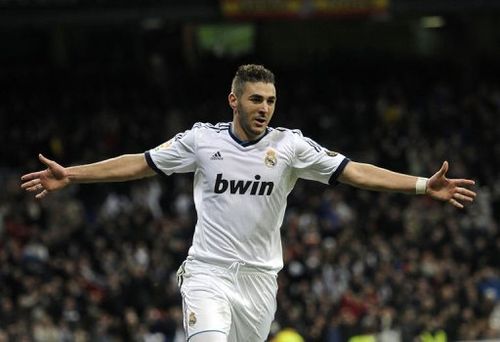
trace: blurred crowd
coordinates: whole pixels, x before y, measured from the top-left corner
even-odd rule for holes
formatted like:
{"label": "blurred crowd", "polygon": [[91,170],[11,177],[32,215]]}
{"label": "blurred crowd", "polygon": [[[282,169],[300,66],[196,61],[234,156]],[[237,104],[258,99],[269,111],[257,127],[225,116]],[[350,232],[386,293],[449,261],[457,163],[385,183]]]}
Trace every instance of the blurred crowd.
{"label": "blurred crowd", "polygon": [[[330,187],[300,180],[288,200],[288,208],[282,230],[285,266],[279,277],[278,308],[270,339],[283,329],[292,328],[306,341],[341,342],[373,335],[383,341],[475,340],[500,338],[500,235],[498,230],[500,199],[500,124],[500,84],[483,77],[475,80],[431,66],[410,73],[404,65],[401,70],[380,70],[370,67],[354,70],[291,70],[272,68],[277,75],[278,102],[273,125],[298,128],[324,146],[343,153],[354,160],[368,162],[402,172],[430,177],[446,159],[450,162],[450,176],[476,179],[477,202],[463,210],[419,196],[367,192],[341,185]],[[187,254],[196,220],[192,198],[192,176],[182,175],[124,183],[73,186],[39,201],[19,189],[21,174],[42,168],[36,158],[38,152],[65,165],[96,161],[123,153],[139,153],[160,144],[179,131],[189,129],[195,121],[231,121],[231,112],[225,102],[233,69],[218,65],[194,72],[174,70],[96,70],[60,71],[33,67],[26,70],[1,71],[0,78],[12,80],[0,107],[2,155],[0,169],[0,285],[0,341],[183,341],[181,302],[175,279],[175,271]],[[213,76],[227,75],[225,82]]]}

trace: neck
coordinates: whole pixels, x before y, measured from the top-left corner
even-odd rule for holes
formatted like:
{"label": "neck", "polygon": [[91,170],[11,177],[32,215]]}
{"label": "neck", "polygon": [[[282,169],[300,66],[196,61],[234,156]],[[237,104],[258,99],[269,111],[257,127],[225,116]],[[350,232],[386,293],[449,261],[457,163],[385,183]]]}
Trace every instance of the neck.
{"label": "neck", "polygon": [[233,120],[233,121],[230,127],[232,134],[242,142],[245,142],[254,141],[262,137],[267,132],[267,128],[265,131],[258,135],[253,135],[248,133],[237,123]]}

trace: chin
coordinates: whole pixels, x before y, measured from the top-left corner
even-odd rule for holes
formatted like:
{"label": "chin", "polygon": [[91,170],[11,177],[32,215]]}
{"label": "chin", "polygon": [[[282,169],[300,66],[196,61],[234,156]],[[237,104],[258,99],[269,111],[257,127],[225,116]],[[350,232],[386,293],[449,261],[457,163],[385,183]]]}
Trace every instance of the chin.
{"label": "chin", "polygon": [[266,125],[266,127],[258,128],[257,128],[253,130],[252,131],[255,136],[259,136],[265,132],[267,127]]}

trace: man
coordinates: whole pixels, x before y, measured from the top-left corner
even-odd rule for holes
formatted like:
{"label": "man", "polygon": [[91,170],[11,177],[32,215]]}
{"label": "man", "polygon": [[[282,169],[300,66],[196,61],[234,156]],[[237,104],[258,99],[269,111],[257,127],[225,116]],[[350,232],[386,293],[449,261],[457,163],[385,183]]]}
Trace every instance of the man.
{"label": "man", "polygon": [[234,115],[231,123],[206,124],[197,122],[192,128],[144,154],[129,154],[95,163],[66,168],[40,155],[40,160],[47,166],[45,170],[24,175],[22,189],[36,193],[36,198],[43,198],[48,193],[74,183],[125,181],[152,176],[156,173],[169,175],[173,173],[194,172],[194,199],[198,217],[192,244],[186,260],[177,273],[183,301],[184,323],[187,340],[192,342],[203,341],[265,341],[276,309],[277,273],[283,267],[280,231],[288,195],[299,177],[332,185],[338,181],[363,189],[424,194],[463,209],[463,202],[472,202],[476,194],[467,188],[475,183],[470,179],[446,179],[447,161],[430,179],[397,173],[368,164],[351,161],[341,154],[327,150],[298,131],[268,126],[274,112],[277,99],[273,73],[259,65],[244,65],[237,70],[228,99]]}

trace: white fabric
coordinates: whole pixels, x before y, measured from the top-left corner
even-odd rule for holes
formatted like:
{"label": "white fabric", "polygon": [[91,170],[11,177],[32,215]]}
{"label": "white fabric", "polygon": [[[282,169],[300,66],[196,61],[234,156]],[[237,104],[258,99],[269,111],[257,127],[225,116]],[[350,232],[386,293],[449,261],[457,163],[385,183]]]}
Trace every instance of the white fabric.
{"label": "white fabric", "polygon": [[208,331],[210,332],[203,332],[197,335],[193,336],[189,339],[189,342],[227,342],[227,337],[226,335],[219,332],[212,332]]}
{"label": "white fabric", "polygon": [[331,152],[320,146],[309,138],[304,137],[300,131],[279,128],[275,129],[269,128],[267,134],[257,142],[243,143],[230,133],[230,123],[220,123],[216,125],[197,123],[192,129],[180,134],[156,148],[146,152],[146,157],[152,168],[161,173],[169,175],[173,173],[194,172],[194,200],[198,216],[192,245],[189,251],[189,258],[220,265],[229,265],[236,261],[276,274],[283,266],[280,230],[285,211],[287,197],[299,177],[327,184],[339,167],[343,167],[347,161],[343,155]]}
{"label": "white fabric", "polygon": [[196,336],[203,336],[209,332],[226,336],[228,342],[262,342],[267,338],[276,308],[277,277],[237,262],[228,267],[215,266],[194,260],[188,260],[181,267],[178,273],[183,304],[184,327],[188,341],[195,341]]}
{"label": "white fabric", "polygon": [[421,195],[426,193],[428,178],[418,177],[416,183],[416,191],[415,191],[417,195]]}

